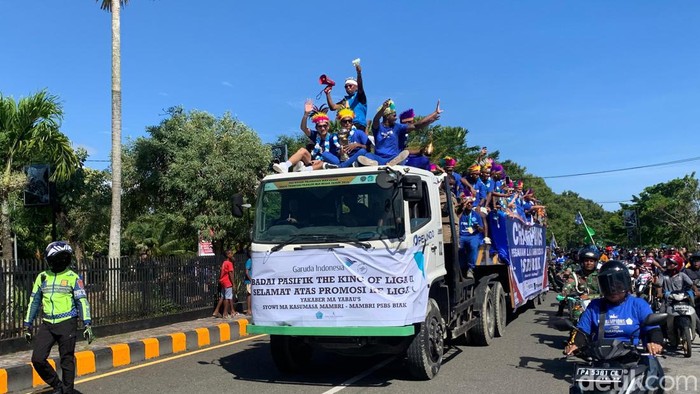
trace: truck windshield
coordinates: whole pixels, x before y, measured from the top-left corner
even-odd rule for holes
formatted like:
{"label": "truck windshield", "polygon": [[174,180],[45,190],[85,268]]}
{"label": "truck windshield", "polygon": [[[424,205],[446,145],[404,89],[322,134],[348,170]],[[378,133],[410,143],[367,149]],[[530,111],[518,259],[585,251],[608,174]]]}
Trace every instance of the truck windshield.
{"label": "truck windshield", "polygon": [[290,242],[297,243],[342,242],[350,242],[398,238],[404,236],[403,204],[401,192],[393,188],[383,189],[376,184],[376,175],[340,175],[336,177],[279,180],[263,182],[258,200],[253,241],[259,243],[269,243],[274,244]]}

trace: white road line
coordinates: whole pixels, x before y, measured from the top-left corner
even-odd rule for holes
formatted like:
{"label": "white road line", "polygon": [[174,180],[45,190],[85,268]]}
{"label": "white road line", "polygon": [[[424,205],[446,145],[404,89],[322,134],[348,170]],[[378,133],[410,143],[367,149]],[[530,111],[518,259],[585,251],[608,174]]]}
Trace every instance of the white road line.
{"label": "white road line", "polygon": [[369,369],[362,373],[351,378],[337,386],[323,393],[324,394],[333,394],[338,392],[358,381],[368,376],[374,372],[382,368],[397,358],[395,355],[381,362]]}
{"label": "white road line", "polygon": [[[90,376],[76,380],[75,385],[107,377],[154,365],[170,361],[221,348],[261,338],[267,335],[262,335],[248,336],[235,340],[229,342],[223,343],[200,349],[165,357],[166,358],[159,359],[125,368]],[[47,392],[48,388],[42,388],[40,392]],[[36,393],[36,390],[28,393],[29,394]]]}

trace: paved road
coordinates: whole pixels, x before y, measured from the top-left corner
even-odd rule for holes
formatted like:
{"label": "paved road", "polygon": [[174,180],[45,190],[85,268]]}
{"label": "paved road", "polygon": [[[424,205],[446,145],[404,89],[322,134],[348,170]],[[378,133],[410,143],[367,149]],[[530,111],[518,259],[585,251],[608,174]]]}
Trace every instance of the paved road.
{"label": "paved road", "polygon": [[[403,361],[384,358],[351,358],[325,354],[315,357],[313,372],[305,375],[283,375],[277,372],[270,358],[268,339],[263,336],[153,364],[108,376],[81,383],[76,388],[83,393],[99,393],[103,394],[128,392],[171,393],[221,392],[228,391],[264,393],[332,393],[341,389],[345,393],[359,393],[381,388],[383,392],[404,394],[433,392],[454,393],[476,392],[483,393],[526,392],[559,393],[568,391],[568,379],[572,366],[561,358],[565,333],[558,331],[550,326],[555,309],[551,292],[546,304],[525,311],[509,324],[506,337],[497,339],[488,347],[459,346],[449,349],[439,375],[431,381],[414,381],[408,373]],[[691,362],[677,356],[670,356],[661,362],[673,373],[699,373],[697,358]]]}

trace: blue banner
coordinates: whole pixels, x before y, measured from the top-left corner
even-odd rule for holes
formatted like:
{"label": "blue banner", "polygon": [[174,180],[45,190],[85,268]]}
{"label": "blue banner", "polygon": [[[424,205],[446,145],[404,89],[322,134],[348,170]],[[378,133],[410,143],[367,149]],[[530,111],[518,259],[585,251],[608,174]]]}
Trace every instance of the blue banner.
{"label": "blue banner", "polygon": [[498,228],[498,232],[505,231],[498,239],[507,238],[507,248],[499,247],[499,254],[505,254],[505,256],[498,256],[505,260],[509,266],[511,289],[511,295],[514,307],[518,307],[527,302],[527,300],[548,289],[546,258],[546,233],[545,228],[539,225],[527,225],[511,218],[505,218],[504,222],[505,226]]}

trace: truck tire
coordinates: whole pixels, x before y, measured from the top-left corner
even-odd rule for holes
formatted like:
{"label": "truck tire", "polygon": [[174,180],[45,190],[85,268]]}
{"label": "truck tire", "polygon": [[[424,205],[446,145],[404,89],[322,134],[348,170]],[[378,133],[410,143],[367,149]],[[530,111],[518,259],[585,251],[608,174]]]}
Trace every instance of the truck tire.
{"label": "truck tire", "polygon": [[472,337],[475,344],[483,346],[488,346],[494,337],[495,333],[495,309],[493,299],[490,288],[485,287],[485,292],[479,313],[478,322],[470,331],[470,336]]}
{"label": "truck tire", "polygon": [[274,362],[279,371],[285,373],[296,373],[301,372],[308,367],[312,357],[313,349],[309,344],[304,343],[301,338],[281,335],[270,335],[270,342],[271,354]]}
{"label": "truck tire", "polygon": [[411,375],[419,379],[425,380],[429,380],[436,376],[441,366],[443,360],[444,348],[445,326],[444,322],[440,314],[439,308],[435,300],[429,298],[428,309],[425,320],[421,325],[420,330],[414,338],[407,351],[408,364]]}
{"label": "truck tire", "polygon": [[505,336],[506,325],[507,319],[507,303],[505,293],[502,286],[500,282],[496,282],[494,286],[491,289],[495,314],[494,321],[495,319],[495,336],[500,337]]}

